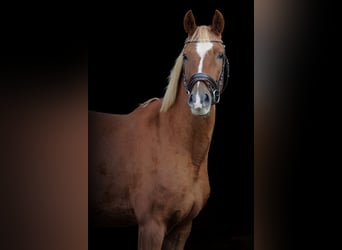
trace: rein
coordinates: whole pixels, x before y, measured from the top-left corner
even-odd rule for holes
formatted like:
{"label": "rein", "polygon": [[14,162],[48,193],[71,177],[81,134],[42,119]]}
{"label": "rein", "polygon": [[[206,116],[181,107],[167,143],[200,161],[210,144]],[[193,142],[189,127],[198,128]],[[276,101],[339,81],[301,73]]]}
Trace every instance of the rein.
{"label": "rein", "polygon": [[[205,83],[208,89],[211,93],[212,94],[213,102],[212,104],[217,104],[220,100],[220,95],[228,85],[229,71],[229,62],[227,57],[224,53],[223,56],[223,60],[221,72],[218,80],[216,81],[210,76],[208,74],[202,73],[196,73],[192,75],[188,82],[186,79],[184,67],[184,60],[183,63],[183,68],[182,72],[184,81],[184,85],[187,93],[189,96],[196,82],[201,81]],[[185,44],[194,43],[200,43],[203,41],[198,41],[194,40],[196,41],[185,41]],[[224,45],[223,41],[221,40],[211,40],[207,42],[215,42],[220,43]],[[226,70],[226,79],[224,83],[223,84],[223,79],[225,74],[225,68]],[[223,85],[223,88],[221,93],[220,91],[221,87]]]}

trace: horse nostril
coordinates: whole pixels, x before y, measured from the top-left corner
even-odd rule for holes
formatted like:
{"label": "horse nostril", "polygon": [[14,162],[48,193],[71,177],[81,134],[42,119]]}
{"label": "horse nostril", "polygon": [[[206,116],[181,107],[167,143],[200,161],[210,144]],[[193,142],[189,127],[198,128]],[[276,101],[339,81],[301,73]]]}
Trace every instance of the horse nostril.
{"label": "horse nostril", "polygon": [[204,102],[209,103],[210,101],[209,95],[206,93],[204,95]]}
{"label": "horse nostril", "polygon": [[189,99],[189,103],[193,103],[193,94],[190,94]]}

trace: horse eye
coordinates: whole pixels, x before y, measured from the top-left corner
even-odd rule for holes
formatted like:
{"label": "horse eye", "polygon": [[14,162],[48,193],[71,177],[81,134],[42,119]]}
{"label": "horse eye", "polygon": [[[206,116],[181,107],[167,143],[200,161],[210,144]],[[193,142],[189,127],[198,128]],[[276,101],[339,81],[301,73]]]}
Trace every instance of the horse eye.
{"label": "horse eye", "polygon": [[183,54],[183,60],[186,60],[184,61],[188,60],[188,59],[187,55]]}
{"label": "horse eye", "polygon": [[217,56],[218,59],[222,59],[223,57],[223,53],[221,52],[219,52]]}

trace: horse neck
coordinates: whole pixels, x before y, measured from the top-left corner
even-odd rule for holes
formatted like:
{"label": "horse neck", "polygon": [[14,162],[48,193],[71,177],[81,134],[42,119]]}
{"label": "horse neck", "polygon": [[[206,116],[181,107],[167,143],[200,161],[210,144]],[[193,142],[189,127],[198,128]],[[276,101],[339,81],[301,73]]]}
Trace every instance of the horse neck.
{"label": "horse neck", "polygon": [[167,112],[167,117],[166,121],[168,129],[169,139],[171,141],[178,140],[177,144],[178,144],[190,153],[193,165],[200,166],[207,157],[211,141],[215,120],[215,105],[212,106],[209,116],[204,117],[202,116],[193,116],[188,105],[188,97],[183,86],[182,81],[179,85],[176,100],[174,104]]}

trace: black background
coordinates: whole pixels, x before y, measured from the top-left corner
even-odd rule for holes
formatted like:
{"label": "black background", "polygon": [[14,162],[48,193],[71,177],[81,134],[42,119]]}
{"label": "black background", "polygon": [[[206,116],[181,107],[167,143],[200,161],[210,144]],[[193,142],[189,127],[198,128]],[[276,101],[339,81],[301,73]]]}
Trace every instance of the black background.
{"label": "black background", "polygon": [[[207,204],[195,220],[191,234],[187,242],[186,249],[253,249],[253,234],[253,1],[211,1],[204,4],[196,1],[180,2],[167,2],[159,4],[139,6],[117,6],[112,13],[104,14],[92,24],[92,38],[90,47],[88,92],[89,110],[93,110],[111,113],[129,113],[140,103],[150,98],[163,96],[169,73],[182,48],[186,35],[183,28],[183,17],[187,10],[192,9],[197,25],[210,24],[215,10],[220,10],[225,18],[225,29],[222,37],[226,45],[226,53],[230,63],[230,74],[229,83],[217,107],[217,118],[209,156],[209,175],[211,187],[211,195]],[[89,249],[116,249],[120,245],[120,249],[135,249],[137,245],[137,228],[110,229],[100,228],[95,229],[89,224]]]}

